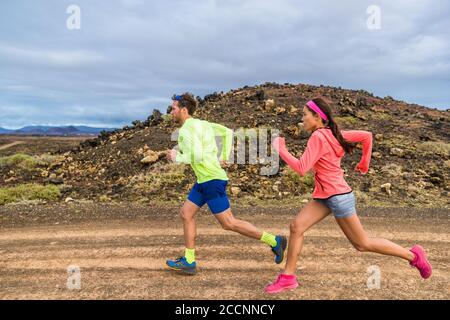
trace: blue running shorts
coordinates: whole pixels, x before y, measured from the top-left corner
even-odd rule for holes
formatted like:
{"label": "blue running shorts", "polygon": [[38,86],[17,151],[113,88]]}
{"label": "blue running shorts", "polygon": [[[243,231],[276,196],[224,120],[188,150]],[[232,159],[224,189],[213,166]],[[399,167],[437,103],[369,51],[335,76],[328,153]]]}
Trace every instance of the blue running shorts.
{"label": "blue running shorts", "polygon": [[218,180],[214,179],[203,183],[195,183],[193,187],[188,196],[188,199],[199,207],[201,207],[206,203],[213,214],[217,214],[222,212],[230,208],[230,204],[226,192],[227,180]]}

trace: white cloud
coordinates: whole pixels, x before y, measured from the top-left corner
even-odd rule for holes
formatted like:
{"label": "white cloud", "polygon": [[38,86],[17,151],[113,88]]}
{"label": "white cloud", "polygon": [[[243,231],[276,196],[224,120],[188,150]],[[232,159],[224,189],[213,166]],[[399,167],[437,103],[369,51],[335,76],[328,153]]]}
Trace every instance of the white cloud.
{"label": "white cloud", "polygon": [[49,50],[33,48],[26,48],[2,44],[0,44],[0,58],[5,61],[15,61],[23,63],[27,63],[45,66],[64,67],[68,67],[75,68],[80,66],[96,64],[105,60],[99,53],[89,50]]}
{"label": "white cloud", "polygon": [[108,3],[78,0],[77,4],[81,9],[81,30],[66,29],[66,7],[72,3],[61,1],[32,2],[20,0],[0,3],[0,13],[10,19],[0,19],[0,126],[55,122],[123,125],[135,119],[144,119],[155,107],[165,111],[172,94],[189,90],[198,95],[269,81],[334,85],[371,91],[378,95],[389,95],[411,102],[444,108],[450,106],[450,94],[447,89],[450,78],[449,34],[450,20],[446,17],[450,4],[445,0],[378,1],[382,16],[380,31],[368,30],[366,26],[366,8],[375,3],[365,0],[334,2],[322,0],[311,2],[288,0],[229,0],[169,1],[115,0]]}

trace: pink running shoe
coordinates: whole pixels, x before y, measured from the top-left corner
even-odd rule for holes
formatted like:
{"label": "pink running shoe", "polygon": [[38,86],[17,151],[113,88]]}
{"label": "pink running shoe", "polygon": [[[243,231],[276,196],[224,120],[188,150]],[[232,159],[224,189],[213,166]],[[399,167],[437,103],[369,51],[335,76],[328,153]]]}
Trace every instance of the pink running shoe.
{"label": "pink running shoe", "polygon": [[428,261],[426,257],[425,251],[423,249],[420,245],[415,245],[409,250],[415,255],[415,259],[409,263],[411,266],[417,268],[420,272],[420,276],[421,274],[422,278],[426,279],[430,277],[432,273],[432,267],[430,263]]}
{"label": "pink running shoe", "polygon": [[297,277],[294,275],[279,274],[276,280],[265,288],[265,292],[270,294],[277,293],[291,289],[294,289],[298,287]]}

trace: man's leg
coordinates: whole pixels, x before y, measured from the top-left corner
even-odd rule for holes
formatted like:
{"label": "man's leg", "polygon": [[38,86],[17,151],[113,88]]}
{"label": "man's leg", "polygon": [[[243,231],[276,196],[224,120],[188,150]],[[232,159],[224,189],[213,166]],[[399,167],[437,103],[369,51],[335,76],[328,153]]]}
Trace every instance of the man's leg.
{"label": "man's leg", "polygon": [[250,223],[246,221],[240,220],[235,218],[232,213],[230,208],[218,214],[214,214],[215,217],[219,222],[224,230],[228,230],[233,231],[252,238],[259,240],[263,234],[260,230]]}
{"label": "man's leg", "polygon": [[174,260],[167,260],[166,263],[171,269],[177,270],[189,274],[196,274],[195,249],[195,242],[196,232],[195,215],[204,203],[203,197],[196,187],[194,186],[187,198],[180,211],[180,216],[183,222],[184,238],[186,247],[184,256]]}
{"label": "man's leg", "polygon": [[223,229],[233,231],[248,237],[259,240],[265,243],[271,247],[272,251],[275,255],[275,263],[279,264],[283,261],[284,257],[284,253],[286,249],[287,245],[287,237],[279,235],[276,236],[269,233],[260,231],[259,229],[252,224],[246,221],[235,218],[232,213],[230,208],[229,208],[223,212],[214,215],[221,225]]}
{"label": "man's leg", "polygon": [[221,225],[223,229],[236,232],[251,238],[257,239],[269,245],[275,255],[275,262],[278,264],[282,262],[284,257],[284,252],[287,246],[287,241],[286,237],[280,235],[276,236],[266,232],[262,232],[252,224],[246,221],[241,220],[234,217],[231,211],[228,197],[226,193],[226,189],[227,181],[215,180],[208,182],[208,186],[205,190],[205,199],[211,212],[212,212]]}
{"label": "man's leg", "polygon": [[195,221],[195,216],[200,208],[199,206],[189,200],[186,200],[182,207],[180,211],[180,215],[183,222],[184,237],[185,243],[186,248],[193,249],[195,248],[196,226]]}

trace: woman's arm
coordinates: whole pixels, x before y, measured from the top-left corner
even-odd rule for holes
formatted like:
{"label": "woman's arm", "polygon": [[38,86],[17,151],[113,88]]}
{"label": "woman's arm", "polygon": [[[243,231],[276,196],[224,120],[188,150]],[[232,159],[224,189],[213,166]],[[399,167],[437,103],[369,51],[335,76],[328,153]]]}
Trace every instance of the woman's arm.
{"label": "woman's arm", "polygon": [[358,143],[362,143],[362,157],[360,161],[354,170],[361,172],[363,174],[367,173],[368,171],[371,158],[372,148],[372,133],[367,131],[357,130],[351,130],[347,131],[340,131],[345,140]]}
{"label": "woman's arm", "polygon": [[308,141],[307,146],[302,156],[298,159],[289,153],[286,147],[284,138],[277,137],[273,142],[273,146],[275,150],[279,153],[281,158],[295,171],[301,175],[304,176],[322,156],[326,153],[326,149],[323,144],[321,140],[317,135],[312,135]]}

